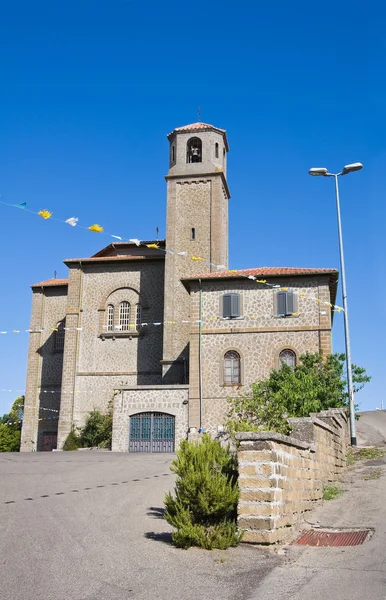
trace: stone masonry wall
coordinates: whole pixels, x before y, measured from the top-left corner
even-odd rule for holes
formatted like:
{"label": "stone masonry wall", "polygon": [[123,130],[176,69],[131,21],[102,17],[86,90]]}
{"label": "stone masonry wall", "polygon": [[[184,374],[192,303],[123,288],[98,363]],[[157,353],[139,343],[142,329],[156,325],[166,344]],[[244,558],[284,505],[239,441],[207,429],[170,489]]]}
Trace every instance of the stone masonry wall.
{"label": "stone masonry wall", "polygon": [[56,432],[58,428],[57,411],[60,407],[63,357],[63,351],[56,351],[54,346],[55,334],[54,330],[59,322],[65,317],[67,300],[67,285],[59,285],[58,286],[33,288],[32,307],[30,325],[31,329],[28,356],[24,416],[22,430],[20,451],[30,452],[34,450],[42,450],[44,432]]}
{"label": "stone masonry wall", "polygon": [[[299,291],[297,315],[292,317],[275,317],[275,302],[276,290],[247,279],[202,281],[202,389],[203,412],[202,427],[214,435],[223,424],[229,407],[227,399],[249,391],[251,383],[268,377],[272,369],[279,367],[279,354],[283,349],[288,348],[294,351],[298,360],[302,353],[323,351],[324,355],[331,353],[331,314],[329,309],[321,311],[321,305],[315,300],[300,296],[300,294],[317,297],[325,301],[330,302],[329,281],[328,276],[280,278],[280,285]],[[199,427],[199,376],[198,355],[199,334],[198,325],[193,324],[190,339],[190,393],[189,406],[191,427]],[[240,384],[224,384],[224,355],[229,350],[236,350],[240,356],[241,378]],[[222,295],[230,292],[241,293],[241,316],[237,319],[222,319]],[[191,285],[190,314],[192,321],[200,319],[199,304],[199,285],[195,283]]]}
{"label": "stone masonry wall", "polygon": [[238,523],[240,528],[245,530],[243,541],[258,544],[268,544],[284,542],[293,534],[291,527],[302,521],[305,513],[313,508],[322,498],[324,485],[338,481],[342,476],[346,466],[346,454],[349,442],[349,431],[347,414],[344,409],[333,409],[313,414],[309,418],[289,419],[293,429],[291,437],[271,432],[245,433],[236,434],[240,443],[238,451],[240,499],[238,506]]}
{"label": "stone masonry wall", "polygon": [[114,401],[112,447],[112,451],[119,452],[127,452],[129,448],[130,420],[130,416],[143,412],[160,412],[169,414],[175,416],[175,449],[177,449],[182,440],[186,439],[188,430],[188,402],[189,385],[159,385],[155,386],[147,385],[121,389],[117,394]]}

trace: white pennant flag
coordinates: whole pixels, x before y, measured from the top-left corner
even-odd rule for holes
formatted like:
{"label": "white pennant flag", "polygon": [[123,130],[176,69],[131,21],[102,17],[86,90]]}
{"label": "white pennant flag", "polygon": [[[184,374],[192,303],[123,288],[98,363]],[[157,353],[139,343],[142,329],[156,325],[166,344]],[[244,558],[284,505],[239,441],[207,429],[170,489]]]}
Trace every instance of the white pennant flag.
{"label": "white pennant flag", "polygon": [[78,218],[74,217],[68,218],[65,222],[71,226],[76,226],[78,221]]}

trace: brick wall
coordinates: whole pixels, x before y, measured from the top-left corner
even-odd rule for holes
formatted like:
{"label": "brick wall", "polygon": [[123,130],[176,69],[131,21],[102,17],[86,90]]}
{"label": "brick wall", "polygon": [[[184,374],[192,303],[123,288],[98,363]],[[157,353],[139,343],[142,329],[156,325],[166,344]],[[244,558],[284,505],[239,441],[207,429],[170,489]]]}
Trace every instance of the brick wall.
{"label": "brick wall", "polygon": [[316,503],[322,499],[323,489],[326,484],[338,481],[343,475],[346,465],[346,454],[349,442],[349,432],[347,412],[343,409],[330,409],[306,418],[289,419],[293,429],[291,437],[272,432],[244,433],[236,434],[239,441],[238,453],[240,498],[238,508],[238,523],[240,528],[245,530],[243,541],[260,544],[268,544],[284,542],[293,534],[291,527],[303,520],[304,513],[312,509]]}

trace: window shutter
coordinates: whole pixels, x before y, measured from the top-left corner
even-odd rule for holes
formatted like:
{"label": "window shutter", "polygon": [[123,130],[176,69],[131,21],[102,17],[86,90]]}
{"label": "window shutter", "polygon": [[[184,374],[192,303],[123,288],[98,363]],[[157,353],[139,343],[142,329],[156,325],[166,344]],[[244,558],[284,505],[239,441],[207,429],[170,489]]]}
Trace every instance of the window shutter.
{"label": "window shutter", "polygon": [[232,294],[231,297],[231,316],[234,317],[239,317],[240,315],[240,295],[238,294]]}
{"label": "window shutter", "polygon": [[224,294],[223,297],[223,318],[229,318],[231,315],[231,295],[229,294]]}
{"label": "window shutter", "polygon": [[293,292],[286,292],[286,315],[290,315],[294,313],[295,311],[295,296]]}
{"label": "window shutter", "polygon": [[277,304],[277,310],[276,312],[277,316],[285,316],[286,314],[286,292],[277,292],[277,298],[276,296]]}

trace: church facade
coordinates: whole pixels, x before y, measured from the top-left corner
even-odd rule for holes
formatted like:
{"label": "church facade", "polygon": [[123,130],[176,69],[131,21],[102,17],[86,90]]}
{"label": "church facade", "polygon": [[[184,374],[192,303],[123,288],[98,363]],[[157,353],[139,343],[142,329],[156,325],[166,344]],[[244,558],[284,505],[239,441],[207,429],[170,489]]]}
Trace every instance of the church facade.
{"label": "church facade", "polygon": [[203,430],[216,434],[224,426],[229,398],[247,391],[251,383],[266,376],[283,361],[293,365],[305,351],[331,353],[332,306],[335,301],[338,273],[335,269],[314,269],[266,267],[244,270],[228,271],[228,203],[230,196],[227,180],[228,141],[224,130],[201,122],[174,129],[169,135],[169,169],[167,177],[167,217],[166,240],[118,242],[110,244],[92,257],[67,259],[68,279],[42,281],[32,286],[32,306],[24,419],[22,431],[21,451],[60,449],[72,427],[82,426],[91,409],[104,411],[113,406],[113,451],[152,452],[173,452],[188,433]]}

